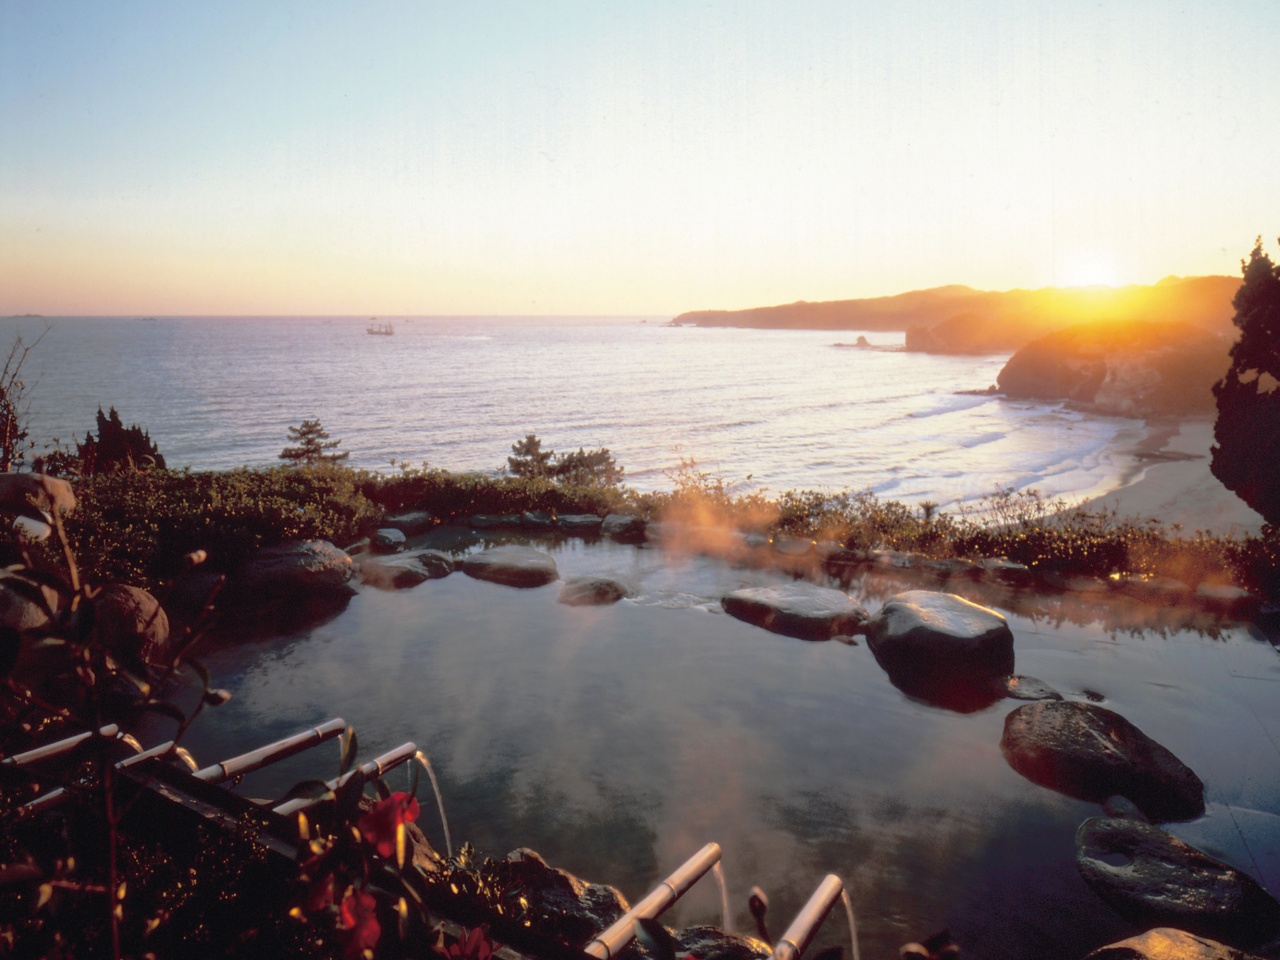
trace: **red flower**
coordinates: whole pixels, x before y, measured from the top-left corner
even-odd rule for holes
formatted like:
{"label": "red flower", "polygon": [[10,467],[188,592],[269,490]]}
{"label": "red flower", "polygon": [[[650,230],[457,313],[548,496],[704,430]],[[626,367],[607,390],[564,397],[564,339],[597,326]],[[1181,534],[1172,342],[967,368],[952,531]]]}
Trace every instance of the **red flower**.
{"label": "red flower", "polygon": [[468,931],[463,927],[463,936],[456,942],[444,948],[443,953],[448,960],[490,960],[493,953],[493,944],[480,926]]}
{"label": "red flower", "polygon": [[371,950],[377,944],[381,931],[376,915],[376,899],[368,892],[353,890],[347,894],[340,907],[339,929],[345,933],[344,958],[360,957],[366,950]]}
{"label": "red flower", "polygon": [[395,853],[397,832],[400,825],[415,821],[419,814],[419,805],[415,797],[408,793],[400,792],[379,802],[366,814],[357,821],[357,827],[364,839],[372,845],[381,857],[388,858]]}

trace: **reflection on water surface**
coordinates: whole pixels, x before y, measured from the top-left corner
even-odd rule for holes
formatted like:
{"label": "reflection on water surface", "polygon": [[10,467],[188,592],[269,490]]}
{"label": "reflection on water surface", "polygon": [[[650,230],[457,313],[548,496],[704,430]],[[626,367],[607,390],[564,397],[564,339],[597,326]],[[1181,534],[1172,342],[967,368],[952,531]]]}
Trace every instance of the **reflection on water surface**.
{"label": "reflection on water surface", "polygon": [[[558,585],[520,591],[456,575],[400,592],[362,591],[343,614],[307,634],[217,651],[205,658],[217,684],[233,690],[233,701],[196,724],[188,746],[205,763],[337,715],[356,726],[365,758],[412,738],[429,754],[440,776],[454,837],[493,857],[525,845],[584,878],[617,886],[632,900],[710,839],[722,845],[737,929],[751,929],[745,901],[752,883],[766,888],[781,927],[827,871],[845,879],[857,911],[864,957],[895,957],[898,946],[948,926],[969,957],[1080,957],[1091,948],[1136,932],[1083,885],[1072,860],[1074,830],[1100,808],[1036,786],[1010,770],[999,750],[1001,730],[1012,699],[963,715],[911,700],[890,684],[865,644],[809,643],[771,634],[720,613],[717,599],[729,590],[768,582],[779,575],[605,542],[550,545],[563,577],[591,573],[626,580],[637,596],[608,608],[558,605]],[[1169,748],[1205,780],[1208,815],[1169,831],[1280,891],[1280,657],[1244,628],[1224,625],[1210,637],[1168,618],[1158,633],[1088,624],[1085,615],[1021,615],[1006,608],[1016,639],[1017,671],[1043,680],[1071,699],[1099,698]],[[295,758],[287,771],[254,774],[242,788],[252,795],[271,795],[338,762],[326,753]],[[719,921],[715,885],[705,880],[665,919],[676,924]],[[873,611],[892,586],[878,581],[850,587]],[[440,844],[439,824],[428,811],[421,821],[429,837]],[[840,942],[842,925],[829,922],[824,942]]]}

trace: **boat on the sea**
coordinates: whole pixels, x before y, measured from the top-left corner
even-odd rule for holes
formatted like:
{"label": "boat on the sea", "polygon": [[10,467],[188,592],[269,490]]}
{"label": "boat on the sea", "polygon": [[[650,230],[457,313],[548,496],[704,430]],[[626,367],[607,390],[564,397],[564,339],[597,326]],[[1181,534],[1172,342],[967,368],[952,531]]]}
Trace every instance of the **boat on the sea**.
{"label": "boat on the sea", "polygon": [[371,335],[382,335],[387,336],[394,335],[394,326],[389,322],[382,323],[377,322],[375,318],[371,318],[367,327],[367,333]]}

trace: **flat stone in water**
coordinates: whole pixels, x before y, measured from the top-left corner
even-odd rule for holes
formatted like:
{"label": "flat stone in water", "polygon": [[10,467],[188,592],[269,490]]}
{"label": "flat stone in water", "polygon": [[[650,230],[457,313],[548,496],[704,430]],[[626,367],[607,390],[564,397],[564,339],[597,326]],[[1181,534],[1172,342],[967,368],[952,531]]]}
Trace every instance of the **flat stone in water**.
{"label": "flat stone in water", "polygon": [[411,555],[417,564],[423,568],[429,579],[439,579],[450,575],[455,569],[455,562],[449,555],[439,550],[427,549]]}
{"label": "flat stone in water", "polygon": [[1047,700],[1023,705],[1007,715],[1000,749],[1013,769],[1031,781],[1079,799],[1100,802],[1117,793],[1131,799],[1152,821],[1189,820],[1204,814],[1203,782],[1178,758],[1119,714],[1091,703]]}
{"label": "flat stone in water", "polygon": [[1086,883],[1124,915],[1141,924],[1164,925],[1246,946],[1261,944],[1280,933],[1280,905],[1250,877],[1152,826],[1132,819],[1092,818],[1082,823],[1076,835],[1077,864]]}
{"label": "flat stone in water", "polygon": [[826,640],[837,634],[847,634],[860,631],[867,616],[865,609],[841,591],[801,582],[781,586],[750,588],[735,591],[722,599],[722,608],[732,616],[774,632],[803,639]]}
{"label": "flat stone in water", "polygon": [[592,514],[572,514],[557,516],[557,527],[562,533],[581,536],[599,534],[603,521],[602,517]]}
{"label": "flat stone in water", "polygon": [[461,565],[464,573],[475,578],[517,587],[535,587],[544,585],[558,579],[558,573],[554,559],[550,555],[528,547],[511,545],[491,548],[465,557]]}
{"label": "flat stone in water", "polygon": [[373,535],[371,541],[372,550],[382,553],[391,553],[400,551],[404,548],[407,538],[402,530],[392,527],[385,527],[377,530]]}
{"label": "flat stone in water", "polygon": [[637,543],[644,542],[646,538],[646,523],[643,518],[631,515],[619,514],[610,514],[604,518],[601,529],[604,534],[619,542],[630,543]]}
{"label": "flat stone in water", "polygon": [[603,577],[582,576],[573,578],[565,582],[557,599],[560,603],[577,606],[588,605],[607,605],[615,603],[629,595],[628,589],[618,581]]}

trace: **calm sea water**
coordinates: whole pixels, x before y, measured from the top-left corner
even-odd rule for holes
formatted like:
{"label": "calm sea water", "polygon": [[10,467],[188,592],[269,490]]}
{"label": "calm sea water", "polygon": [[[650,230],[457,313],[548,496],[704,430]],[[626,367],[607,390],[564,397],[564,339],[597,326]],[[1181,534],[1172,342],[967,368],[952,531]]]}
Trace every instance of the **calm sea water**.
{"label": "calm sea water", "polygon": [[[364,318],[57,319],[29,358],[32,435],[39,443],[85,435],[100,405],[147,429],[170,465],[206,469],[271,465],[286,442],[288,426],[318,416],[357,466],[390,471],[393,462],[492,472],[504,464],[512,443],[532,431],[557,451],[608,446],[640,490],[670,486],[667,473],[686,456],[743,488],[861,490],[909,502],[970,500],[1006,484],[1074,498],[1099,494],[1115,486],[1122,469],[1115,442],[1137,434],[1137,421],[1089,416],[1057,407],[956,393],[993,384],[1005,356],[945,357],[901,352],[901,334],[869,333],[872,350],[835,347],[858,334],[842,332],[669,328],[663,318],[466,318],[396,318],[394,337],[369,336]],[[4,322],[30,341],[43,327],[37,319]]]}

